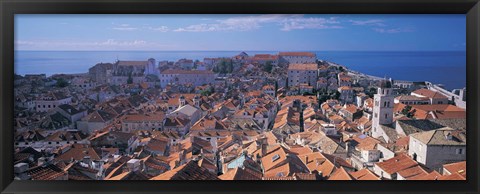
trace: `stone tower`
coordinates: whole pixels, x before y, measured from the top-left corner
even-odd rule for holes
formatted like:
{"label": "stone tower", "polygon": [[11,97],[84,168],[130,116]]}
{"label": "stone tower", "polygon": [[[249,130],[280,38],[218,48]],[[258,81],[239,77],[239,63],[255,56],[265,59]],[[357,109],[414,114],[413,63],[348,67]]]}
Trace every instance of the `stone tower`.
{"label": "stone tower", "polygon": [[393,117],[394,97],[393,92],[392,85],[390,81],[385,80],[381,84],[377,91],[377,94],[374,95],[373,117],[372,122],[372,137],[377,138],[383,135],[383,129],[379,129],[381,125],[385,125],[393,123]]}
{"label": "stone tower", "polygon": [[182,107],[186,105],[186,101],[184,96],[182,94],[179,98],[179,107],[178,108]]}

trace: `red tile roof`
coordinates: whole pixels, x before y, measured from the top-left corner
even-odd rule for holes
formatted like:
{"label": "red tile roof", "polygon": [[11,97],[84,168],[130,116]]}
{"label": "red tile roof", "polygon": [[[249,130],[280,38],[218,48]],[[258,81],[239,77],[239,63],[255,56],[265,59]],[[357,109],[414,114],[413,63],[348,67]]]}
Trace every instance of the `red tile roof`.
{"label": "red tile roof", "polygon": [[319,65],[311,63],[313,64],[291,64],[288,66],[288,70],[294,70],[309,71],[313,70],[314,71],[318,69],[318,66]]}
{"label": "red tile roof", "polygon": [[390,159],[389,159],[382,162],[375,163],[375,165],[382,169],[384,171],[389,174],[393,174],[406,169],[413,167],[418,165],[419,164],[407,155],[405,154],[401,154]]}
{"label": "red tile roof", "polygon": [[355,172],[350,172],[350,175],[356,180],[379,180],[381,179],[374,174],[374,173],[369,170],[365,168]]}
{"label": "red tile roof", "polygon": [[430,90],[423,88],[421,89],[419,89],[412,92],[413,93],[430,98],[435,99],[441,99],[443,98],[448,99],[447,97],[442,94],[441,93]]}
{"label": "red tile roof", "polygon": [[354,180],[354,178],[342,167],[341,167],[335,171],[328,179],[329,180]]}
{"label": "red tile roof", "polygon": [[457,173],[465,177],[466,177],[466,161],[462,161],[460,162],[452,163],[443,165],[444,170],[444,174],[452,174]]}
{"label": "red tile roof", "polygon": [[206,169],[198,166],[198,165],[195,161],[191,161],[186,164],[180,166],[164,173],[158,176],[152,178],[149,180],[220,180],[217,176]]}

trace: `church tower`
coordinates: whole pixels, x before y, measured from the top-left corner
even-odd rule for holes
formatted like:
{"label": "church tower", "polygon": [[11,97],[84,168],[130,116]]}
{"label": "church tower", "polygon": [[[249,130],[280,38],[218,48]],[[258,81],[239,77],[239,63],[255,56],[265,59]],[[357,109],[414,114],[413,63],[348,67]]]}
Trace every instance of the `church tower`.
{"label": "church tower", "polygon": [[392,85],[390,81],[385,80],[381,84],[377,91],[377,94],[374,95],[373,117],[372,122],[372,137],[377,138],[383,135],[383,129],[380,129],[381,125],[387,125],[393,123],[393,117],[394,97],[393,92]]}
{"label": "church tower", "polygon": [[186,101],[184,96],[182,94],[179,98],[179,107],[178,108],[182,107],[186,105]]}

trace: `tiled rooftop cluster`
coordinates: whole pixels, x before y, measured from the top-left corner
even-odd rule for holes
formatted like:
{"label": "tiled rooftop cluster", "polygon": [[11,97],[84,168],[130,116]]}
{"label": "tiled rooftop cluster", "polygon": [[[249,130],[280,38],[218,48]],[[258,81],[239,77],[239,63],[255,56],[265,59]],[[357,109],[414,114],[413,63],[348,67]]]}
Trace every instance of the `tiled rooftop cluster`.
{"label": "tiled rooftop cluster", "polygon": [[[281,52],[277,54],[258,54],[251,56],[244,52],[235,56],[224,58],[185,59],[156,62],[154,58],[143,61],[120,61],[95,65],[85,74],[44,76],[40,75],[15,76],[15,178],[22,180],[398,180],[466,180],[466,111],[452,103],[449,95],[436,90],[425,83],[402,81],[400,86],[394,80],[380,79],[351,71],[345,67],[317,59],[316,54],[308,52]],[[65,79],[67,86],[56,84]],[[378,120],[378,116],[392,119]]]}

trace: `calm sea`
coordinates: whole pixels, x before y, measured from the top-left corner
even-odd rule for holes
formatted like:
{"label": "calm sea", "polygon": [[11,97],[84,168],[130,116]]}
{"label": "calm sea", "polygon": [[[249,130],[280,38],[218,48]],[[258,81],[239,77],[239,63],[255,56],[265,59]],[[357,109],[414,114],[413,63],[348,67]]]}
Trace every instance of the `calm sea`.
{"label": "calm sea", "polygon": [[[466,87],[466,53],[461,51],[427,52],[378,52],[368,51],[364,52],[352,51],[321,51],[316,53],[319,59],[325,60],[344,65],[354,70],[368,74],[381,77],[392,77],[393,79],[417,81],[428,81],[439,84],[443,84],[449,89]],[[145,60],[149,58],[154,58],[158,61],[166,60],[171,61],[175,61],[182,58],[203,60],[206,57],[230,57],[239,54],[241,51],[172,51],[166,52],[162,51],[158,52],[136,51],[63,51],[15,51],[15,72],[19,75],[44,73],[48,75],[60,73],[82,73],[87,72],[89,68],[98,63],[103,62],[113,62],[117,60]],[[260,51],[256,52],[252,51],[246,53],[252,55],[262,53],[275,54],[275,51],[270,52]]]}

